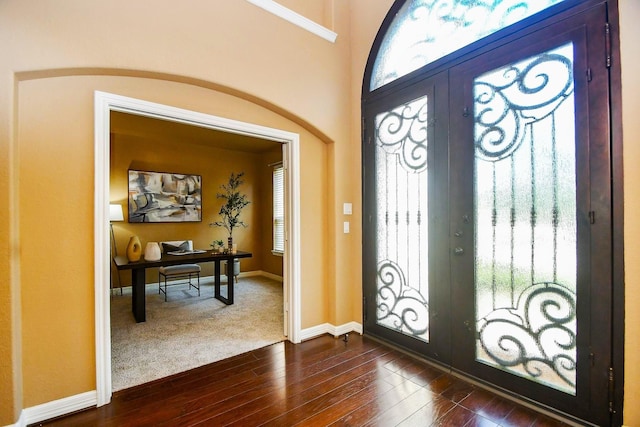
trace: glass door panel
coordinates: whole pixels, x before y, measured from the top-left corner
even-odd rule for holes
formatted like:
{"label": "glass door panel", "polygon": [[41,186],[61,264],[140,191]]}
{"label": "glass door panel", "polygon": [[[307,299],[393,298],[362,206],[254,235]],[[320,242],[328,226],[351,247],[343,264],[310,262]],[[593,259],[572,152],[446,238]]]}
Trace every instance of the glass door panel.
{"label": "glass door panel", "polygon": [[377,201],[377,271],[376,324],[429,343],[429,314],[428,227],[428,170],[427,166],[428,152],[428,97],[424,96],[388,111],[375,116],[376,140],[376,176],[378,184]]}
{"label": "glass door panel", "polygon": [[423,80],[410,90],[397,92],[386,102],[375,106],[366,117],[366,127],[373,129],[371,137],[365,142],[363,180],[366,189],[364,195],[365,228],[363,232],[365,299],[365,327],[368,332],[425,355],[449,360],[449,293],[441,285],[449,280],[448,254],[441,249],[448,244],[447,228],[441,225],[448,212],[447,169],[448,95],[447,74],[443,73]]}
{"label": "glass door panel", "polygon": [[575,157],[575,111],[573,76],[573,43],[568,43],[560,47],[475,77],[473,84],[474,107],[475,181],[475,290],[476,360],[491,366],[575,395],[576,373],[576,311],[577,249]]}

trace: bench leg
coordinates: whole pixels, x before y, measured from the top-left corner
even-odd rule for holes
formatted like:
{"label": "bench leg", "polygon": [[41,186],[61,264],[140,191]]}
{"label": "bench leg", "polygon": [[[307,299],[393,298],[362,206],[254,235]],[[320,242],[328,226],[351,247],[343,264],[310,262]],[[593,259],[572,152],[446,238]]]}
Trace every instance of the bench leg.
{"label": "bench leg", "polygon": [[[200,274],[196,272],[197,273],[187,273],[174,275],[170,275],[159,273],[158,280],[159,290],[159,294],[164,292],[165,303],[168,299],[167,294],[168,280],[168,276],[172,277],[174,280],[179,279],[183,280],[186,279],[188,280],[189,288],[187,289],[196,288],[198,291],[198,296],[202,295],[201,294],[200,289]],[[194,275],[196,276],[197,280],[197,285],[193,281]],[[175,284],[180,284],[184,285],[186,283],[183,282]],[[164,288],[162,283],[164,279]]]}
{"label": "bench leg", "polygon": [[[191,289],[191,287],[196,288],[198,291],[198,296],[200,296],[200,274],[198,273],[189,273],[188,279],[189,281],[189,289]],[[194,284],[192,282],[193,275],[195,275],[197,279],[197,286]]]}
{"label": "bench leg", "polygon": [[168,276],[164,275],[164,297],[165,303],[167,300],[167,277]]}

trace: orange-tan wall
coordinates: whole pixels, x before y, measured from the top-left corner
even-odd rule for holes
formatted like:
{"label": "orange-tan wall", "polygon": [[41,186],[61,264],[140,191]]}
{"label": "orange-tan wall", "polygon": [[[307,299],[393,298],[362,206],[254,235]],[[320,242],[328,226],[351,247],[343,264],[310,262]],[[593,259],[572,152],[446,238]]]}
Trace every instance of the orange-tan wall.
{"label": "orange-tan wall", "polygon": [[638,165],[640,160],[640,123],[637,118],[640,113],[640,73],[640,57],[638,53],[638,41],[640,41],[640,1],[619,0],[621,42],[622,92],[622,100],[624,151],[624,170],[625,190],[624,194],[625,236],[625,345],[624,425],[629,426],[640,426],[640,351],[640,294],[640,264],[636,261],[640,253],[640,221],[637,214],[640,208],[640,189],[636,183],[640,182],[640,169]]}
{"label": "orange-tan wall", "polygon": [[[106,2],[79,0],[2,0],[0,8],[0,192],[0,277],[0,426],[16,422],[23,409],[95,389],[93,249],[93,90],[100,90],[299,133],[301,137],[301,217],[303,233],[301,244],[302,276],[302,328],[361,320],[361,249],[359,100],[365,62],[375,34],[392,0],[303,0],[314,6],[301,6],[300,13],[323,14],[325,24],[339,34],[334,45],[243,1],[194,0],[185,4],[168,0],[113,0]],[[640,254],[640,223],[633,214],[640,206],[640,193],[632,187],[638,178],[640,128],[637,121],[638,61],[634,46],[639,38],[635,23],[640,19],[638,2],[621,0],[626,189],[626,324],[625,423],[640,426],[640,409],[633,403],[640,398],[640,356],[637,352],[640,321],[637,311],[640,277],[633,260]],[[354,215],[346,218],[342,213],[343,202],[354,203]],[[351,220],[351,234],[341,233],[344,220]]]}
{"label": "orange-tan wall", "polygon": [[[201,143],[196,144],[170,139],[122,134],[116,134],[111,137],[110,187],[110,202],[119,204],[123,207],[125,222],[115,222],[113,226],[118,254],[124,255],[130,236],[139,236],[143,249],[147,242],[155,242],[191,239],[195,248],[209,249],[213,239],[223,240],[226,246],[228,234],[222,227],[209,227],[210,223],[220,219],[218,213],[221,203],[216,194],[222,191],[220,185],[228,182],[230,172],[244,172],[244,183],[240,188],[251,203],[242,211],[241,219],[248,224],[247,228],[239,227],[234,230],[234,240],[240,250],[252,252],[253,257],[241,260],[241,271],[262,271],[282,276],[282,258],[271,255],[271,234],[272,200],[266,196],[272,194],[270,175],[264,178],[265,172],[270,173],[269,165],[275,154],[251,153],[211,147]],[[128,169],[139,170],[195,174],[202,177],[202,221],[186,223],[128,223]],[[131,274],[120,272],[120,283],[116,278],[114,285],[128,286],[131,282]],[[146,283],[157,282],[157,269],[148,269]],[[203,265],[203,275],[213,275],[211,262]],[[281,158],[280,144],[273,142],[276,155]],[[280,261],[280,267],[271,262],[273,257]],[[112,267],[112,274],[118,273]],[[144,134],[144,127],[139,131]]]}
{"label": "orange-tan wall", "polygon": [[[300,134],[301,225],[305,232],[301,239],[303,328],[336,321],[336,316],[355,321],[353,314],[333,309],[334,318],[329,317],[329,289],[335,286],[335,270],[332,258],[351,253],[352,242],[360,242],[355,233],[343,239],[336,254],[328,255],[339,234],[328,227],[334,206],[327,203],[339,193],[342,200],[357,187],[357,179],[341,185],[338,193],[330,173],[335,145],[344,145],[349,138],[350,97],[344,95],[349,85],[349,47],[346,35],[334,45],[273,16],[247,2],[195,1],[186,6],[167,1],[115,2],[82,2],[66,0],[38,2],[38,7],[21,1],[3,1],[0,5],[0,38],[4,53],[0,62],[0,135],[1,141],[0,194],[5,204],[0,225],[0,266],[7,285],[0,288],[0,397],[0,426],[15,422],[23,409],[95,389],[93,250],[93,91],[100,90],[285,130]],[[347,35],[345,21],[335,30]],[[340,15],[348,16],[347,7],[339,5]],[[350,282],[345,287],[358,289],[360,283]]]}

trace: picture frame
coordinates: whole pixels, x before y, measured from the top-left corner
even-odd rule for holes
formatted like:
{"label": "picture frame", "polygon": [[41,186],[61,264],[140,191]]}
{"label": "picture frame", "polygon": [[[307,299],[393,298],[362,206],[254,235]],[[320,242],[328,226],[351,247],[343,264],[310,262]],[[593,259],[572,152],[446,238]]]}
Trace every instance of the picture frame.
{"label": "picture frame", "polygon": [[202,179],[201,175],[134,170],[129,169],[128,174],[128,218],[130,223],[202,222]]}

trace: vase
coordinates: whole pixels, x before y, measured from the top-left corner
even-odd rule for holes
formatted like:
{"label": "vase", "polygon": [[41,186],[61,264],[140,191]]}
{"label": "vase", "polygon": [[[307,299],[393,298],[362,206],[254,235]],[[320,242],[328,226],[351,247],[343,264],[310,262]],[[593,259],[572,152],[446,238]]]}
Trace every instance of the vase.
{"label": "vase", "polygon": [[127,257],[130,262],[135,262],[139,261],[141,257],[142,251],[140,240],[137,236],[132,236],[129,241],[126,251]]}
{"label": "vase", "polygon": [[228,252],[230,253],[232,252],[233,244],[233,240],[231,236],[229,236],[228,239]]}
{"label": "vase", "polygon": [[[233,268],[232,272],[233,271],[232,275],[235,279],[235,283],[239,283],[237,279],[240,273],[240,260],[238,259],[234,259]],[[229,275],[229,269],[228,262],[224,262],[224,273],[227,277],[228,281],[232,280],[231,279]]]}
{"label": "vase", "polygon": [[148,242],[145,247],[145,250],[144,259],[148,261],[157,261],[161,259],[161,252],[159,244],[156,242]]}

